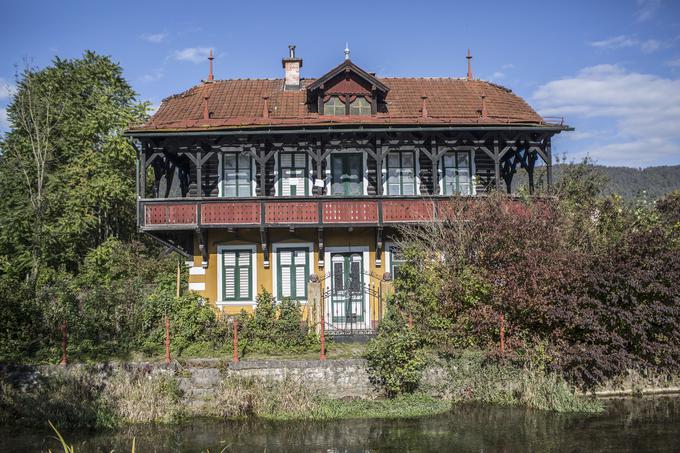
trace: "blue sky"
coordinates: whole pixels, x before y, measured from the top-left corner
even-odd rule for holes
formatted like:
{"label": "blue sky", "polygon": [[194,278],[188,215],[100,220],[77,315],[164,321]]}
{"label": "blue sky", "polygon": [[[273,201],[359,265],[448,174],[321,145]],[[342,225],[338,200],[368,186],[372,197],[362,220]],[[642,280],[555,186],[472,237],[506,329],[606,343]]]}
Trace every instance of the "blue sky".
{"label": "blue sky", "polygon": [[317,77],[341,61],[346,41],[350,44],[352,61],[380,76],[428,76],[461,77],[466,73],[465,49],[472,48],[474,76],[510,87],[543,115],[564,116],[577,130],[554,139],[553,151],[572,160],[589,155],[602,164],[640,167],[664,164],[680,164],[680,2],[672,0],[460,2],[419,1],[269,2],[138,2],[68,1],[32,2],[3,0],[0,6],[0,128],[7,130],[6,106],[10,100],[16,67],[28,60],[38,67],[47,65],[54,56],[77,57],[87,48],[110,56],[124,67],[124,74],[142,98],[157,106],[164,97],[182,91],[198,82],[207,75],[207,50],[214,48],[216,78],[282,77],[281,60],[291,42],[297,45],[297,54],[304,59],[302,76]]}

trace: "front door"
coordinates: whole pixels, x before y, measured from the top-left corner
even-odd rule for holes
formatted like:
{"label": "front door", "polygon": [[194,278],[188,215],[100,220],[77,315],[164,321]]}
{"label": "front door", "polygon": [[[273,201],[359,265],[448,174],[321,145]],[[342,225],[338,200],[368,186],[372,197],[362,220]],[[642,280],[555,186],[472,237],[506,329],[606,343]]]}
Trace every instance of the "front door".
{"label": "front door", "polygon": [[363,195],[363,157],[361,153],[340,153],[331,155],[332,181],[331,194],[337,196],[358,196]]}
{"label": "front door", "polygon": [[331,311],[333,323],[343,323],[350,324],[363,322],[365,308],[364,304],[363,277],[363,255],[360,253],[333,253],[331,256]]}

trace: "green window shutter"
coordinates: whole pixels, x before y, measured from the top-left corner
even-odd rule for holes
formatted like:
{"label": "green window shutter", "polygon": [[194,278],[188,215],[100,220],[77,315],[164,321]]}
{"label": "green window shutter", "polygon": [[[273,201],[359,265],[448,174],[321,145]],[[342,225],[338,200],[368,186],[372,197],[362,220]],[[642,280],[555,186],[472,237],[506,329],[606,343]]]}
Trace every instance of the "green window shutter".
{"label": "green window shutter", "polygon": [[223,280],[223,292],[222,296],[224,301],[241,301],[252,300],[252,252],[249,250],[229,250],[223,252],[222,264],[223,268],[222,274]]}
{"label": "green window shutter", "polygon": [[278,279],[278,293],[280,298],[290,298],[298,300],[305,300],[307,296],[307,292],[306,283],[308,271],[308,250],[304,248],[292,249],[279,249],[277,253],[278,259],[278,267],[277,271]]}

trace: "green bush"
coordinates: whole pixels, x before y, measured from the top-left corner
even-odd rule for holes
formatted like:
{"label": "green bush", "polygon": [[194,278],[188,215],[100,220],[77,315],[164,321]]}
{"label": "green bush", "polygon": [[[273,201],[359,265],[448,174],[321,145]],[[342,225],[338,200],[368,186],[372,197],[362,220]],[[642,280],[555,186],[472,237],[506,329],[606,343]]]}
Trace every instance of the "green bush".
{"label": "green bush", "polygon": [[239,316],[239,342],[240,354],[245,354],[249,352],[255,352],[269,354],[294,353],[318,350],[319,346],[318,338],[313,329],[303,320],[301,308],[299,302],[286,298],[277,304],[272,295],[264,289],[257,297],[255,312],[251,315],[243,311]]}
{"label": "green bush", "polygon": [[413,392],[418,386],[425,363],[422,348],[423,344],[422,340],[413,328],[409,328],[406,320],[393,306],[389,308],[388,314],[381,324],[377,336],[368,345],[366,355],[369,377],[372,383],[383,390],[388,396],[392,397],[400,394]]}

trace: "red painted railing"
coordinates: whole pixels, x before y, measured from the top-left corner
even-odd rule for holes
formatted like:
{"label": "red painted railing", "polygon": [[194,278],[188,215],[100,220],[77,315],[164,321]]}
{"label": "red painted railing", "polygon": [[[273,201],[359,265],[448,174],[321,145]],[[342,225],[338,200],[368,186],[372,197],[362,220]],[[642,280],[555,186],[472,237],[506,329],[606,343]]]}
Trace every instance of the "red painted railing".
{"label": "red painted railing", "polygon": [[319,197],[283,200],[275,198],[221,199],[217,198],[189,200],[188,199],[142,200],[143,228],[168,228],[207,226],[297,226],[326,225],[376,225],[397,223],[430,221],[437,217],[441,206],[444,215],[446,198],[441,197],[431,198],[362,197],[352,198],[342,198]]}

